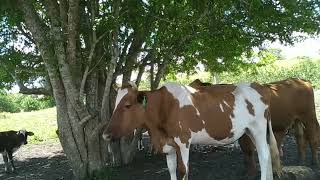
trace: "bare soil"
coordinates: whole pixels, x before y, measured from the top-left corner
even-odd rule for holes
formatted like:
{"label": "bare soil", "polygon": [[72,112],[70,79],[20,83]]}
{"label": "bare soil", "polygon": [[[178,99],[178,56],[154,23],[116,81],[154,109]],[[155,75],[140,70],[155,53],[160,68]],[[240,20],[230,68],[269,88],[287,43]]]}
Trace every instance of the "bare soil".
{"label": "bare soil", "polygon": [[[67,159],[58,143],[49,143],[51,144],[32,145],[22,147],[15,155],[15,162],[17,169],[17,173],[13,174],[5,174],[2,158],[0,160],[0,180],[55,180],[72,179],[72,172],[68,163]],[[245,175],[246,169],[243,162],[244,160],[243,153],[238,149],[230,146],[228,147],[221,147],[217,148],[213,147],[206,147],[199,150],[193,149],[190,156],[190,164],[191,166],[190,179],[195,180],[210,180],[214,179],[221,180],[244,180],[249,178]],[[129,165],[118,168],[113,168],[108,179],[117,180],[158,180],[169,179],[169,174],[166,165],[165,156],[162,154],[154,155],[150,155],[147,150],[144,150],[139,152],[133,162]],[[288,136],[283,147],[284,155],[282,159],[284,165],[299,165],[297,157],[297,154],[295,142],[293,138]],[[319,169],[310,165],[311,159],[311,154],[309,148],[307,151],[307,166],[312,167],[320,180],[320,173]],[[260,179],[259,177],[249,179]],[[320,153],[320,147],[317,152]]]}

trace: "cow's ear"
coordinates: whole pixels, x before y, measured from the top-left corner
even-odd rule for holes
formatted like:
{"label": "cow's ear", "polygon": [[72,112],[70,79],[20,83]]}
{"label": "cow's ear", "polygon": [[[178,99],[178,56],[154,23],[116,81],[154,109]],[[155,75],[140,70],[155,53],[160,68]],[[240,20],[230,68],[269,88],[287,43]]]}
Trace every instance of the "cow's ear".
{"label": "cow's ear", "polygon": [[143,107],[146,108],[148,103],[148,101],[147,96],[145,92],[138,92],[137,99],[138,103],[142,104]]}
{"label": "cow's ear", "polygon": [[32,132],[27,132],[26,134],[29,136],[33,136],[35,134]]}

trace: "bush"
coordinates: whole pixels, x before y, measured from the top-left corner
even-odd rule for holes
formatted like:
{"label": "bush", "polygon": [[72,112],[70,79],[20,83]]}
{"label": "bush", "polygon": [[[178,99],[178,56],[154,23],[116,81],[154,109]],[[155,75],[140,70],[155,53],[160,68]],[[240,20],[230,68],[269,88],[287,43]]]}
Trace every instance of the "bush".
{"label": "bush", "polygon": [[27,96],[21,100],[21,104],[20,104],[22,109],[26,112],[37,110],[39,110],[41,106],[41,104],[38,99],[31,97],[33,96]]}
{"label": "bush", "polygon": [[44,97],[32,95],[14,94],[10,94],[0,93],[0,112],[13,112],[11,113],[17,112],[24,111],[26,112],[54,107],[55,103],[53,97],[44,96]]}
{"label": "bush", "polygon": [[17,105],[9,96],[2,94],[0,94],[0,112],[8,112],[15,113],[20,111],[19,107]]}

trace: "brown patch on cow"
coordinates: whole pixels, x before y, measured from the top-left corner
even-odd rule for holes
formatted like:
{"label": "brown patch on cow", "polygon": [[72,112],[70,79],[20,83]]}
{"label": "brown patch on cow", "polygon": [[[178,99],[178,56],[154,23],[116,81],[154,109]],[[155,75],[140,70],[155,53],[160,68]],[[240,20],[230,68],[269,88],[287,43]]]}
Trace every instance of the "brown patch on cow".
{"label": "brown patch on cow", "polygon": [[247,103],[247,108],[249,113],[254,116],[255,114],[252,103],[248,100],[246,99],[245,98],[246,105]]}
{"label": "brown patch on cow", "polygon": [[[216,86],[198,88],[198,91],[192,95],[192,100],[195,106],[198,110],[200,114],[196,120],[197,123],[205,122],[204,127],[208,134],[213,138],[217,140],[221,140],[233,136],[233,134],[231,131],[232,127],[232,123],[231,118],[234,117],[233,110],[235,99],[234,95],[232,93],[236,87],[232,85],[226,85],[222,86],[214,85]],[[194,133],[202,129],[197,128],[192,124],[190,128]],[[227,106],[223,101],[227,102],[228,104]],[[222,106],[223,110],[221,110],[220,105]]]}

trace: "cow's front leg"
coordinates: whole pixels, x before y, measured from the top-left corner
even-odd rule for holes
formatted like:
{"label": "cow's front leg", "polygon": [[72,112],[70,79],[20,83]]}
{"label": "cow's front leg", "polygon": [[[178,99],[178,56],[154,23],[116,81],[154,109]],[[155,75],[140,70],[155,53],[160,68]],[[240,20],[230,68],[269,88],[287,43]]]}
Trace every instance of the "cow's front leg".
{"label": "cow's front leg", "polygon": [[182,143],[178,141],[177,143],[179,146],[179,152],[177,152],[178,158],[177,157],[178,163],[178,167],[179,173],[182,178],[182,180],[188,180],[189,168],[189,154],[190,144],[182,144]]}
{"label": "cow's front leg", "polygon": [[173,150],[169,152],[169,154],[168,152],[166,156],[167,164],[170,175],[171,180],[177,180],[176,170],[177,168],[177,157],[176,152],[177,151]]}

